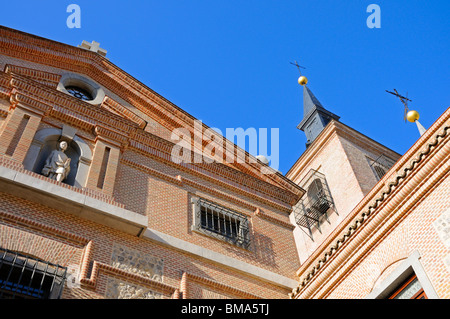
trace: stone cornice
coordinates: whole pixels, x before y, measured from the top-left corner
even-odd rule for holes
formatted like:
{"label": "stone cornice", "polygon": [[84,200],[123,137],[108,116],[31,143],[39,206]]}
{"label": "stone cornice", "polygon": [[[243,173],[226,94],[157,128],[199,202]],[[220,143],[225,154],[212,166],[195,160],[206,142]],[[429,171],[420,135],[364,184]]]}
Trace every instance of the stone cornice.
{"label": "stone cornice", "polygon": [[[194,124],[195,118],[131,76],[100,55],[93,52],[12,29],[0,25],[0,53],[5,55],[86,75],[113,91],[123,99],[151,118],[172,131],[176,128],[183,127],[194,133]],[[245,172],[269,183],[275,184],[301,196],[304,192],[280,173],[265,175],[259,173],[259,165],[249,162],[249,154],[243,150],[236,155],[244,164],[235,165],[237,169],[245,170]],[[209,129],[204,123],[202,130]]]}
{"label": "stone cornice", "polygon": [[335,134],[348,140],[357,145],[376,153],[384,154],[394,160],[401,156],[401,155],[361,133],[336,120],[332,119],[329,123],[310,146],[305,151],[296,162],[289,170],[286,174],[286,177],[295,180],[297,174],[303,171],[305,166],[309,164],[317,155],[320,151],[330,140]]}
{"label": "stone cornice", "polygon": [[[304,191],[291,185],[291,189],[286,189],[235,169],[221,163],[207,164],[175,164],[171,159],[171,151],[175,144],[143,130],[139,128],[136,123],[131,121],[100,107],[97,107],[51,88],[44,87],[33,80],[14,73],[7,74],[0,72],[0,84],[9,85],[4,89],[9,91],[9,99],[16,104],[23,104],[44,116],[50,116],[83,130],[94,133],[97,138],[103,138],[107,143],[115,144],[122,149],[129,148],[153,157],[182,169],[209,179],[213,182],[221,184],[233,184],[243,191],[254,194],[263,199],[269,195],[271,199],[264,200],[272,203],[280,202],[274,205],[278,208],[284,207],[283,211],[288,212],[287,207],[296,203]],[[10,79],[6,81],[1,79]]]}
{"label": "stone cornice", "polygon": [[[380,230],[381,225],[385,225],[383,231],[387,232],[400,219],[399,214],[407,214],[411,207],[422,197],[412,195],[419,191],[424,195],[430,189],[422,187],[426,180],[432,179],[436,182],[443,176],[448,173],[448,164],[444,159],[449,157],[450,149],[448,142],[450,138],[450,109],[447,110],[391,169],[385,176],[372,190],[354,209],[298,270],[297,274],[300,278],[299,286],[292,291],[290,298],[311,298],[316,294],[318,289],[328,282],[338,268],[343,266],[344,261],[360,259],[353,256],[364,254],[368,250],[359,250],[374,231]],[[387,221],[392,219],[391,227],[387,227]],[[391,218],[397,213],[395,220]]]}

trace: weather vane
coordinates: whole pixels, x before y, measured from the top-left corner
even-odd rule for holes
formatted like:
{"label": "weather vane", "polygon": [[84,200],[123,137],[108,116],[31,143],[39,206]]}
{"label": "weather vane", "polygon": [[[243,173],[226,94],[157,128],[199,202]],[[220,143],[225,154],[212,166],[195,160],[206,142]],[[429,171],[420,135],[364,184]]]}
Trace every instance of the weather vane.
{"label": "weather vane", "polygon": [[394,92],[393,92],[386,90],[386,92],[398,97],[403,104],[405,108],[404,111],[404,119],[406,123],[407,118],[407,114],[409,110],[408,105],[408,101],[411,102],[413,101],[409,99],[408,98],[401,95],[400,95],[396,89],[394,89]]}
{"label": "weather vane", "polygon": [[301,70],[302,69],[307,69],[304,67],[299,65],[297,61],[293,61],[296,63],[291,62],[289,63],[296,66],[300,74],[300,77],[298,79],[298,83],[303,86],[304,85],[306,85],[308,81],[306,77],[302,75]]}
{"label": "weather vane", "polygon": [[394,89],[394,92],[389,92],[391,91],[386,90],[386,92],[398,97],[403,104],[405,108],[404,113],[404,120],[413,123],[415,122],[419,131],[420,135],[422,135],[425,133],[426,129],[422,126],[420,122],[418,121],[420,116],[418,112],[414,110],[409,110],[408,106],[408,102],[412,102],[412,100],[408,99],[408,98],[401,95],[400,95],[396,89]]}

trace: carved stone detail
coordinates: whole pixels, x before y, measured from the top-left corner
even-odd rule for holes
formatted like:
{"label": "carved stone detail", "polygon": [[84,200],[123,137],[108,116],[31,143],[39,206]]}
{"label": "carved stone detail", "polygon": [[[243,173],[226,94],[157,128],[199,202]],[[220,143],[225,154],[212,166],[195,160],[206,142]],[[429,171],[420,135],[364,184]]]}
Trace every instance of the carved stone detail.
{"label": "carved stone detail", "polygon": [[163,299],[163,295],[159,293],[153,291],[147,288],[137,285],[120,281],[114,278],[109,278],[107,281],[105,297],[108,299]]}
{"label": "carved stone detail", "polygon": [[139,251],[131,249],[122,245],[116,244],[113,247],[111,258],[111,265],[125,271],[158,281],[162,282],[163,272],[163,259],[154,256],[148,255]]}

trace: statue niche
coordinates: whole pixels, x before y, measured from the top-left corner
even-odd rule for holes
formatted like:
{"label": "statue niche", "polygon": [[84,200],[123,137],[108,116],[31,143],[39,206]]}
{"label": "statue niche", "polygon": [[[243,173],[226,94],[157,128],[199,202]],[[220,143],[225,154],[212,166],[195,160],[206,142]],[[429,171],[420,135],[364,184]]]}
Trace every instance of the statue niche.
{"label": "statue niche", "polygon": [[43,175],[60,182],[64,181],[70,173],[71,167],[70,169],[71,158],[64,153],[67,149],[68,145],[66,141],[61,141],[58,146],[59,149],[53,150],[47,158],[44,166],[41,172]]}
{"label": "statue niche", "polygon": [[40,174],[48,177],[54,180],[62,182],[69,185],[76,186],[76,177],[78,169],[80,156],[80,151],[76,144],[72,141],[60,140],[59,136],[52,136],[46,140],[42,146],[35,163],[33,171]]}

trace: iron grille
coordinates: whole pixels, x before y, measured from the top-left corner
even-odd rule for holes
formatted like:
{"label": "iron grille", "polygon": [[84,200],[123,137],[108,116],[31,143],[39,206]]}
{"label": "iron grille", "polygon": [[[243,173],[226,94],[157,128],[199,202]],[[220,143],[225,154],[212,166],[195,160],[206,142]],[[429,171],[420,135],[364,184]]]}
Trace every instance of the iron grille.
{"label": "iron grille", "polygon": [[74,86],[70,86],[66,87],[66,89],[71,95],[77,98],[85,101],[89,101],[93,99],[90,93],[87,91],[78,87]]}
{"label": "iron grille", "polygon": [[241,247],[248,248],[250,244],[249,233],[249,225],[247,217],[244,215],[208,201],[200,198],[197,202],[198,208],[196,211],[197,229],[203,232],[220,239],[234,244]]}
{"label": "iron grille", "polygon": [[370,160],[370,165],[374,171],[376,176],[378,180],[382,179],[382,178],[386,173],[395,163],[394,161],[383,154],[382,154],[375,160]]}
{"label": "iron grille", "polygon": [[334,203],[332,198],[324,175],[314,170],[311,170],[300,183],[300,186],[307,191],[304,196],[293,209],[295,220],[298,225],[308,229],[310,233],[313,226],[319,226],[321,221],[325,218],[328,218],[328,212],[331,210],[335,211]]}
{"label": "iron grille", "polygon": [[0,248],[0,299],[59,299],[61,295],[67,272],[67,268],[37,259],[33,257],[20,254],[6,249]]}

